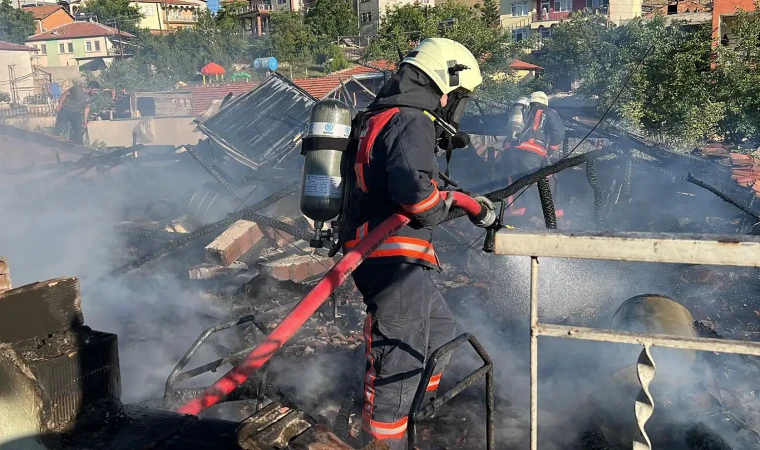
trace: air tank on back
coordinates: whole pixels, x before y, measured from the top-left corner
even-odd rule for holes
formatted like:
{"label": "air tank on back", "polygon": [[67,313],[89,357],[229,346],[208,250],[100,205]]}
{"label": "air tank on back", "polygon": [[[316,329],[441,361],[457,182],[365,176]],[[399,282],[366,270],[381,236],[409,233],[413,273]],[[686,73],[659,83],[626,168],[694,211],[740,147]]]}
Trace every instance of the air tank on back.
{"label": "air tank on back", "polygon": [[511,135],[511,139],[516,140],[524,128],[524,111],[529,105],[529,101],[527,97],[523,96],[516,100],[512,107],[509,120],[509,127]]}
{"label": "air tank on back", "polygon": [[312,108],[308,132],[302,143],[302,153],[305,157],[303,171],[302,190],[300,207],[305,216],[314,221],[316,235],[310,244],[314,247],[321,247],[323,224],[340,214],[343,204],[343,196],[345,168],[343,162],[344,153],[348,145],[351,128],[351,111],[347,105],[335,99],[326,99],[315,104]]}

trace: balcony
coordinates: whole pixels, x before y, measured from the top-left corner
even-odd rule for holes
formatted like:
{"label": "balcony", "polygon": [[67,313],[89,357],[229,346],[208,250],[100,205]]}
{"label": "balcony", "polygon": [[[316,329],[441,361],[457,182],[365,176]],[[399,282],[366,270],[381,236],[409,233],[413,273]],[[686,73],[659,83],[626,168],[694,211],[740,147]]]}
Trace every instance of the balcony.
{"label": "balcony", "polygon": [[260,3],[235,9],[235,15],[255,14],[261,12],[268,12],[273,10],[273,6],[268,3]]}
{"label": "balcony", "polygon": [[197,23],[198,17],[194,15],[192,16],[188,16],[169,14],[166,19],[168,23]]}
{"label": "balcony", "polygon": [[540,11],[532,13],[532,22],[542,22],[561,21],[567,19],[571,13],[571,11],[557,11],[551,10],[547,12]]}

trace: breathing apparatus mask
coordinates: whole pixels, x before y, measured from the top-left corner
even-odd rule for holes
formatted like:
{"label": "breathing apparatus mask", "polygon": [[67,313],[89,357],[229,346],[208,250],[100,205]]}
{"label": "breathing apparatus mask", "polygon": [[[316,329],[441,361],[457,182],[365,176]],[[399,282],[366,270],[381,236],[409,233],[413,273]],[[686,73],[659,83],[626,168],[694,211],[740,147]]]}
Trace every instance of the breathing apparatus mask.
{"label": "breathing apparatus mask", "polygon": [[440,107],[434,112],[436,116],[436,123],[438,140],[437,147],[445,151],[464,148],[470,144],[469,134],[458,131],[461,120],[465,113],[469,96],[467,92],[462,89],[456,89],[448,94],[448,99],[445,107]]}

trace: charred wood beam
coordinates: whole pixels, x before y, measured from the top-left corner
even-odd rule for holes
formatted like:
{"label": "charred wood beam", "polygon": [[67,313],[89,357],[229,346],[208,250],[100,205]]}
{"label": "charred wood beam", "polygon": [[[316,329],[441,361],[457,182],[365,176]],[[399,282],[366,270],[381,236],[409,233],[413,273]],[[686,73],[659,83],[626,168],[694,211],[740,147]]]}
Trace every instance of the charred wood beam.
{"label": "charred wood beam", "polygon": [[300,187],[300,183],[295,183],[290,186],[273,194],[265,199],[243,210],[230,215],[226,218],[198,229],[175,239],[163,246],[111,272],[111,276],[118,276],[137,273],[141,266],[188,244],[199,238],[227,227],[238,220],[245,219],[259,223],[260,218],[264,218],[263,224],[279,229],[300,239],[311,239],[311,233],[280,221],[256,214],[254,212],[273,204],[285,197],[297,191]]}

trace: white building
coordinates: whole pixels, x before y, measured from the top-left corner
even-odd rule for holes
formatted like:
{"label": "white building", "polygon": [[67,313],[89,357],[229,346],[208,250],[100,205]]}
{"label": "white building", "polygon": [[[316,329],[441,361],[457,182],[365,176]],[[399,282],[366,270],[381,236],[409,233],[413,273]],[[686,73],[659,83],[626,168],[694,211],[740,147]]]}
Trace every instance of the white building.
{"label": "white building", "polygon": [[395,6],[418,3],[424,7],[431,7],[435,6],[435,0],[352,0],[358,3],[355,4],[357,12],[357,20],[360,26],[361,34],[375,34],[379,28],[380,20],[385,14],[386,10]]}
{"label": "white building", "polygon": [[9,94],[12,102],[21,102],[28,96],[34,94],[34,78],[32,66],[32,54],[36,49],[22,45],[0,41],[0,91]]}

